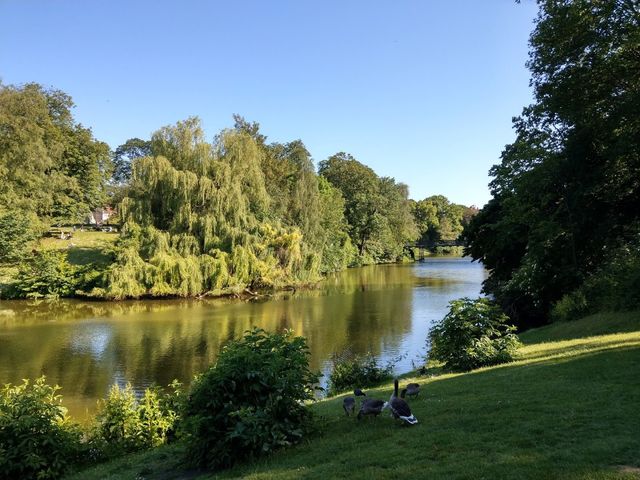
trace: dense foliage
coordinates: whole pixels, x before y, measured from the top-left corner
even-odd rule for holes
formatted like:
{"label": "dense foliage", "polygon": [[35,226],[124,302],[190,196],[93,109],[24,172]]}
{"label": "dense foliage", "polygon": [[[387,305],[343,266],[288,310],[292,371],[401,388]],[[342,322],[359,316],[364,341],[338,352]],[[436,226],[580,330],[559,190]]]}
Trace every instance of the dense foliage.
{"label": "dense foliage", "polygon": [[418,244],[432,246],[440,242],[453,242],[459,240],[465,225],[477,214],[478,209],[473,206],[469,207],[462,205],[452,203],[444,195],[434,195],[418,201],[411,201],[411,207],[419,233]]}
{"label": "dense foliage", "polygon": [[530,67],[535,100],[514,122],[517,138],[502,153],[502,162],[491,170],[494,179],[491,184],[492,198],[466,230],[470,254],[483,262],[491,272],[484,289],[493,295],[520,326],[531,326],[547,321],[552,306],[567,294],[562,309],[568,309],[567,302],[577,302],[581,295],[588,304],[590,294],[601,288],[594,286],[615,281],[593,279],[595,274],[609,276],[619,270],[628,278],[637,278],[639,273],[617,268],[615,256],[634,245],[640,233],[640,72],[640,6],[634,1],[539,0],[540,11],[531,38]]}
{"label": "dense foliage", "polygon": [[0,210],[0,264],[13,264],[25,258],[28,251],[29,243],[39,237],[41,233],[40,228],[41,226],[35,214],[16,210],[7,210],[3,212]]}
{"label": "dense foliage", "polygon": [[640,304],[640,242],[636,241],[622,246],[612,253],[603,265],[602,265],[591,274],[586,276],[584,282],[574,291],[563,296],[553,307],[551,314],[552,320],[574,320],[595,312],[622,310],[635,310]]}
{"label": "dense foliage", "polygon": [[158,387],[147,388],[142,398],[138,399],[130,385],[121,388],[114,384],[106,399],[100,402],[99,410],[96,417],[97,423],[95,442],[101,445],[104,455],[108,457],[158,446],[167,442],[169,438],[175,431],[180,415],[180,411],[182,394],[178,382],[173,382],[174,392],[166,394],[162,393]]}
{"label": "dense foliage", "polygon": [[105,183],[110,174],[111,164],[108,145],[94,139],[90,130],[75,122],[71,112],[73,102],[69,96],[58,90],[48,90],[36,84],[29,84],[19,87],[0,85],[0,186],[0,214],[10,210],[28,214],[36,214],[45,221],[60,220],[78,222],[92,209],[101,206],[105,199]]}
{"label": "dense foliage", "polygon": [[500,307],[485,298],[472,299],[464,298],[449,302],[449,311],[442,320],[434,325],[429,332],[429,358],[444,363],[445,368],[455,371],[464,371],[480,367],[498,364],[510,361],[520,344],[515,332],[516,328],[508,324],[509,318],[501,311]]}
{"label": "dense foliage", "polygon": [[[264,146],[241,126],[222,132],[212,144],[206,142],[198,119],[192,118],[175,126],[165,127],[154,134],[151,141],[152,155],[135,159],[128,195],[121,204],[122,234],[116,253],[116,262],[106,271],[103,288],[95,289],[91,294],[113,298],[178,295],[185,296],[279,286],[318,280],[321,273],[345,268],[352,253],[342,212],[343,204],[337,192],[330,185],[318,181],[308,154],[300,142],[285,146]],[[275,180],[291,182],[271,190],[281,195],[274,199],[267,189]],[[270,162],[287,171],[287,175],[275,175],[266,169]]]}
{"label": "dense foliage", "polygon": [[197,379],[191,390],[185,413],[185,428],[188,433],[188,454],[191,461],[198,465],[214,468],[228,467],[241,460],[258,456],[300,441],[309,427],[309,411],[304,402],[313,399],[313,389],[318,380],[318,375],[309,371],[307,346],[304,337],[293,337],[291,331],[280,334],[269,334],[258,328],[246,333],[243,339],[231,343],[222,350],[215,365]]}
{"label": "dense foliage", "polygon": [[44,250],[22,260],[17,276],[6,293],[6,297],[28,298],[33,299],[67,297],[72,296],[77,289],[84,285],[83,281],[86,269],[69,263],[64,253],[50,250]]}
{"label": "dense foliage", "polygon": [[56,393],[59,388],[47,385],[42,377],[31,383],[26,379],[21,385],[6,384],[0,388],[0,479],[51,479],[58,478],[74,464],[79,462],[82,450],[80,429],[68,421],[65,408],[60,405],[61,397]]}
{"label": "dense foliage", "polygon": [[[401,261],[412,253],[405,247],[420,237],[433,241],[457,239],[469,209],[449,202],[444,196],[435,196],[416,203],[408,199],[408,186],[379,175],[346,153],[338,153],[321,162],[317,173],[311,155],[300,139],[285,143],[269,143],[257,124],[236,115],[233,128],[222,131],[209,143],[196,117],[157,130],[148,140],[133,137],[112,151],[72,118],[72,99],[63,92],[30,84],[18,87],[0,85],[0,183],[5,187],[0,194],[0,266],[12,266],[9,287],[3,288],[3,295],[32,298],[85,295],[110,299],[233,294],[317,282],[323,275],[355,265]],[[86,257],[81,268],[68,261],[72,256],[46,251],[37,241],[54,224],[83,222],[89,212],[108,203],[119,210],[120,238],[113,250],[95,251],[95,261]],[[69,241],[68,252],[76,247]]]}
{"label": "dense foliage", "polygon": [[341,355],[334,355],[333,360],[333,364],[329,379],[329,395],[334,395],[348,390],[352,390],[356,388],[366,388],[380,385],[383,382],[392,378],[393,362],[383,367],[378,362],[375,356],[371,354],[363,355],[358,355],[347,352]]}
{"label": "dense foliage", "polygon": [[408,187],[401,183],[396,183],[392,178],[380,177],[370,168],[359,162],[349,154],[339,153],[319,163],[319,173],[340,191],[345,201],[345,213],[351,242],[356,246],[359,257],[358,263],[394,262],[401,259],[407,242],[415,240],[417,232],[408,197]]}

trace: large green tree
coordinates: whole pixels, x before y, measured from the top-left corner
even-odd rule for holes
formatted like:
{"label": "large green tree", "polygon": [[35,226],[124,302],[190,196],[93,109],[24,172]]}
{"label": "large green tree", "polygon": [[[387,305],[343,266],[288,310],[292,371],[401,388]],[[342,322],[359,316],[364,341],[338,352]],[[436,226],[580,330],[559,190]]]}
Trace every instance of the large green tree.
{"label": "large green tree", "polygon": [[340,152],[319,163],[319,173],[341,192],[345,200],[345,213],[352,243],[357,247],[361,262],[395,261],[401,257],[406,243],[415,239],[418,233],[411,212],[407,186],[389,178],[381,178],[370,168],[364,165],[348,154]]}
{"label": "large green tree", "polygon": [[494,295],[522,326],[534,325],[547,321],[550,307],[563,296],[577,288],[603,266],[613,252],[634,242],[640,231],[640,73],[640,7],[636,1],[556,0],[539,0],[539,14],[530,41],[531,48],[529,63],[536,100],[515,119],[516,140],[504,149],[501,163],[490,170],[494,178],[490,186],[493,198],[467,228],[466,235],[470,242],[469,253],[488,267],[491,272],[484,289]]}
{"label": "large green tree", "polygon": [[36,83],[19,86],[0,85],[0,185],[0,209],[9,209],[35,213],[45,221],[54,220],[79,221],[89,210],[102,205],[105,200],[105,185],[111,171],[110,151],[106,143],[97,141],[90,130],[75,122],[72,113],[73,103],[71,97],[58,90],[46,89]]}
{"label": "large green tree", "polygon": [[117,147],[113,154],[113,168],[112,181],[119,185],[126,184],[130,181],[132,170],[132,162],[137,158],[147,156],[151,154],[151,142],[147,140],[143,140],[138,138],[130,138],[123,144]]}
{"label": "large green tree", "polygon": [[322,273],[344,269],[352,261],[354,253],[347,233],[347,224],[344,214],[345,205],[340,192],[316,174],[311,155],[301,139],[285,143],[267,143],[267,137],[261,133],[258,122],[249,122],[239,115],[234,115],[235,124],[234,129],[252,137],[263,153],[261,165],[267,192],[271,200],[268,215],[271,221],[281,222],[285,225],[298,228],[304,237],[303,252],[313,254],[320,262],[319,268]]}
{"label": "large green tree", "polygon": [[[198,118],[190,118],[175,125],[161,128],[151,137],[151,155],[134,159],[128,197],[122,201],[123,234],[118,244],[116,261],[105,273],[105,287],[93,291],[95,295],[117,298],[172,295],[187,296],[283,285],[316,280],[323,271],[344,268],[345,264],[341,251],[349,251],[344,238],[323,236],[323,227],[333,236],[344,228],[340,200],[330,188],[320,188],[301,143],[285,157],[304,172],[294,178],[288,197],[286,215],[281,218],[271,210],[273,203],[265,183],[265,146],[246,130],[237,128],[222,131],[212,143],[207,142]],[[311,211],[313,219],[305,220],[304,197],[314,197],[320,206]],[[315,190],[306,192],[310,184]]]}
{"label": "large green tree", "polygon": [[468,222],[477,212],[474,208],[452,203],[444,195],[434,195],[419,201],[412,203],[412,210],[420,235],[420,244],[433,245],[439,242],[444,241],[449,242],[458,240],[462,233],[464,224]]}

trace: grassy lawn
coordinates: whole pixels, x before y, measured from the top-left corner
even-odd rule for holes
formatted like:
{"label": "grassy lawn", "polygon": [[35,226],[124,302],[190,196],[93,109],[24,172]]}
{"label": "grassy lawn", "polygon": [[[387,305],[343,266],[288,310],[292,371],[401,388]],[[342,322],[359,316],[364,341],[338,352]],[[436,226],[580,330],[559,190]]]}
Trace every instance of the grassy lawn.
{"label": "grassy lawn", "polygon": [[[73,233],[73,238],[67,240],[63,240],[58,237],[45,237],[33,242],[33,244],[29,247],[39,251],[46,250],[57,250],[66,252],[67,258],[71,264],[80,265],[85,265],[93,263],[100,267],[108,265],[111,261],[111,256],[107,253],[118,237],[118,233],[112,232],[108,233],[99,231],[80,231],[78,230]],[[7,288],[14,281],[18,271],[18,266],[0,266],[0,292],[3,288]],[[66,233],[71,232],[70,228],[61,229]]]}
{"label": "grassy lawn", "polygon": [[[59,238],[47,237],[40,239],[34,247],[39,250],[61,250],[67,252],[67,257],[70,263],[78,265],[83,265],[91,263],[105,264],[109,262],[109,256],[105,254],[105,250],[111,247],[118,237],[118,233],[112,232],[108,233],[99,231],[80,231],[73,232],[73,238],[67,240],[63,240]],[[70,229],[63,229],[67,234]]]}
{"label": "grassy lawn", "polygon": [[[420,423],[413,427],[402,427],[386,415],[360,421],[345,417],[341,407],[342,397],[320,402],[313,406],[318,418],[318,433],[303,444],[261,460],[218,474],[185,470],[179,463],[181,445],[175,445],[128,457],[78,473],[73,479],[168,479],[177,478],[320,479],[342,478],[357,479],[425,478],[432,479],[640,479],[640,313],[595,315],[575,322],[552,325],[525,333],[522,337],[524,343],[517,360],[511,364],[465,373],[403,379],[402,384],[414,380],[423,385],[421,395],[409,402]],[[393,386],[387,385],[368,394],[387,400]]]}

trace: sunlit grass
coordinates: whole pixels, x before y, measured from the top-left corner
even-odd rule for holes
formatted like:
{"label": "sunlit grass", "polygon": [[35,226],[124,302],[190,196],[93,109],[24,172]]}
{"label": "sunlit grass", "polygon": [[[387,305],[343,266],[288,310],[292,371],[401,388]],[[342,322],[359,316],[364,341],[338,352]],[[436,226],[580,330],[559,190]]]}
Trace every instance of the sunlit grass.
{"label": "sunlit grass", "polygon": [[[137,479],[185,478],[312,479],[348,478],[353,479],[420,478],[438,479],[475,478],[498,479],[640,479],[640,323],[638,314],[609,314],[605,317],[594,316],[570,324],[559,324],[523,334],[524,346],[513,363],[474,371],[469,373],[406,378],[401,383],[416,381],[422,384],[422,394],[409,402],[420,424],[414,427],[403,427],[386,415],[360,421],[345,416],[341,406],[342,396],[319,402],[313,408],[317,414],[318,432],[305,443],[258,461],[218,474],[185,471],[179,464],[180,446],[171,446],[106,464],[73,478]],[[386,399],[391,394],[392,384],[368,392],[370,396]],[[582,339],[577,333],[582,330],[587,336]],[[622,332],[612,334],[612,327]],[[604,325],[607,320],[616,327]]]}
{"label": "sunlit grass", "polygon": [[[52,237],[46,237],[39,240],[34,247],[39,250],[58,250],[67,252],[67,257],[70,263],[78,265],[84,265],[89,263],[108,264],[109,258],[105,251],[109,249],[114,243],[118,236],[116,232],[84,231],[76,230],[73,234],[72,238],[68,240]],[[69,233],[70,229],[65,229],[65,233]]]}

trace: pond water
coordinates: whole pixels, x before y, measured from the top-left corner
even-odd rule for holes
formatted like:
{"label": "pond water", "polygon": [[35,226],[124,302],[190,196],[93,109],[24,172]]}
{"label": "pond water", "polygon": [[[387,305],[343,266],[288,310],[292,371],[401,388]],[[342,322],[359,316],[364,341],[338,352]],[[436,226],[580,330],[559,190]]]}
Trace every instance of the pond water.
{"label": "pond water", "polygon": [[357,353],[373,352],[383,363],[402,355],[396,366],[397,374],[408,371],[424,357],[427,332],[433,321],[442,318],[451,299],[466,296],[478,296],[486,274],[482,265],[458,257],[434,257],[420,263],[374,266],[352,269],[330,276],[315,289],[280,294],[267,300],[251,301],[232,299],[200,300],[172,300],[112,302],[89,302],[70,300],[50,302],[0,301],[0,383],[16,382],[46,374],[48,383],[57,383],[72,416],[80,420],[95,410],[97,399],[105,397],[112,383],[125,384],[129,381],[138,391],[152,384],[167,385],[175,378],[186,383],[215,360],[221,345],[255,325],[271,331],[289,328],[309,339],[311,368],[329,373],[331,354],[349,349]]}

